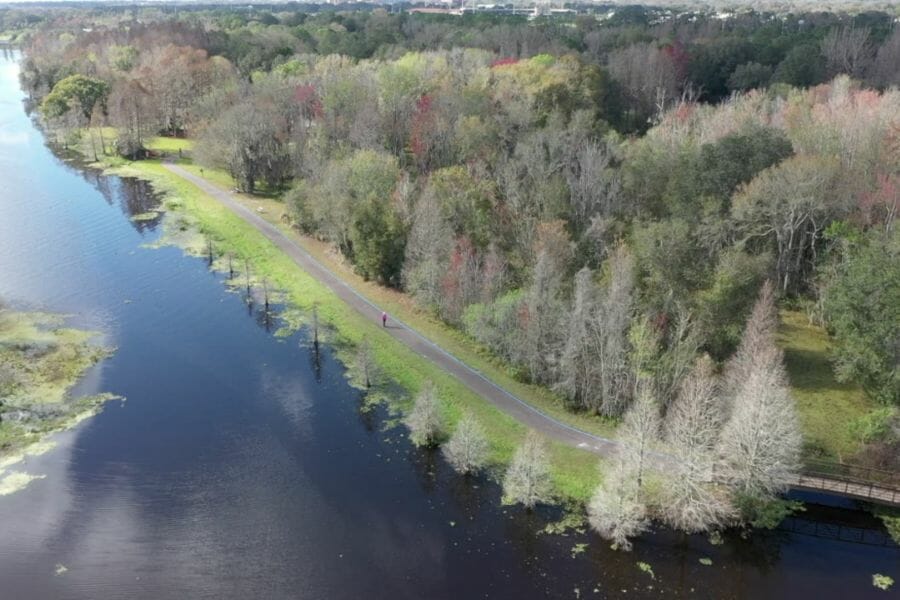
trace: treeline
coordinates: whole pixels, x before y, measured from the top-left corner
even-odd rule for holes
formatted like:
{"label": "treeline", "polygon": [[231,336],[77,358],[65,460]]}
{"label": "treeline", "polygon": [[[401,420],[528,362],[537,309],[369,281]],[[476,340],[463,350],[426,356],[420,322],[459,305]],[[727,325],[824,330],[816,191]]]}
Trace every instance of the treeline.
{"label": "treeline", "polygon": [[[802,88],[827,82],[842,73],[880,90],[900,83],[900,35],[892,14],[867,12],[851,16],[824,12],[789,14],[748,11],[735,12],[725,19],[711,12],[678,11],[636,6],[630,7],[596,7],[597,14],[544,18],[531,22],[522,17],[491,15],[453,16],[386,12],[382,9],[351,12],[290,7],[243,10],[199,8],[171,12],[156,8],[107,10],[90,13],[75,11],[46,11],[37,16],[18,10],[0,14],[10,27],[44,26],[33,38],[42,42],[41,54],[31,53],[50,87],[65,75],[88,72],[96,58],[93,49],[113,45],[143,51],[165,44],[186,45],[229,60],[244,79],[284,67],[298,54],[339,55],[354,59],[396,60],[409,51],[419,52],[466,47],[486,50],[500,59],[524,59],[543,54],[577,56],[581,63],[596,66],[604,83],[604,120],[621,133],[644,132],[659,112],[685,97],[717,103],[734,93],[781,84]],[[59,68],[47,71],[48,62]]]}

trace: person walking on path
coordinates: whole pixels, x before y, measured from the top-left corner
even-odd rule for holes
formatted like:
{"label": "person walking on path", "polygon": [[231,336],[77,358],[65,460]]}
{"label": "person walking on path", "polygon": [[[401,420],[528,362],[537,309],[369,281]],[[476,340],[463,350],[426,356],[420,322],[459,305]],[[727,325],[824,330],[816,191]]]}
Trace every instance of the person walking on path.
{"label": "person walking on path", "polygon": [[387,313],[383,311],[381,315],[382,324],[386,329]]}

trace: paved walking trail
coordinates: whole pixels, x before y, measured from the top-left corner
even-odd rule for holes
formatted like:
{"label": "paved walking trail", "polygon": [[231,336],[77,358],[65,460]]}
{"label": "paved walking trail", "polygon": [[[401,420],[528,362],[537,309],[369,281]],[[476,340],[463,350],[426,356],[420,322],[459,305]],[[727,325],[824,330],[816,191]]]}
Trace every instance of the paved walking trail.
{"label": "paved walking trail", "polygon": [[[454,376],[471,390],[518,421],[551,439],[603,456],[611,456],[616,453],[619,442],[586,432],[564,423],[542,412],[493,382],[396,318],[391,316],[386,332],[418,354],[424,357]],[[167,161],[163,166],[171,172],[187,180],[223,204],[239,217],[254,227],[286,254],[301,268],[330,289],[342,300],[375,323],[379,323],[383,310],[371,302],[265,219],[241,203],[232,192],[219,187],[173,163]],[[792,488],[797,489],[824,492],[847,497],[858,498],[893,506],[900,506],[900,493],[896,489],[875,484],[859,484],[818,476],[798,474]],[[673,459],[669,455],[653,452],[650,458],[663,468]]]}
{"label": "paved walking trail", "polygon": [[[551,439],[604,456],[611,456],[618,446],[617,442],[586,432],[564,423],[542,412],[493,382],[393,316],[389,316],[387,333],[411,349],[451,374],[470,389],[518,421]],[[233,193],[213,184],[175,164],[166,162],[163,167],[189,181],[227,207],[239,217],[254,227],[286,254],[301,268],[330,289],[341,299],[374,323],[379,323],[382,310],[360,294],[272,224],[241,203]]]}

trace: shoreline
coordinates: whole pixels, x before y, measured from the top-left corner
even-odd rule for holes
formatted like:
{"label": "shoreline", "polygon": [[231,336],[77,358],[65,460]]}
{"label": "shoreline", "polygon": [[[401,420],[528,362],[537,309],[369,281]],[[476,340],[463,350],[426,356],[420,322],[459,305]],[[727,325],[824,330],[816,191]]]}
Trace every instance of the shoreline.
{"label": "shoreline", "polygon": [[[168,171],[159,159],[118,163],[102,162],[92,165],[103,169],[106,174],[146,180],[160,196],[167,219],[175,216],[186,217],[199,232],[213,241],[218,257],[231,252],[239,265],[247,257],[255,278],[264,277],[273,288],[280,291],[291,308],[299,309],[307,319],[314,306],[320,319],[335,335],[324,341],[334,346],[345,365],[352,365],[353,349],[364,340],[368,341],[376,362],[387,380],[408,392],[404,398],[385,398],[393,411],[402,411],[410,406],[412,397],[430,380],[437,386],[442,405],[442,412],[448,431],[466,413],[472,413],[486,429],[491,445],[489,473],[497,480],[499,468],[506,465],[526,432],[526,427],[467,388],[453,376],[382,331],[381,326],[357,313],[324,285],[299,266],[254,228],[194,184]],[[551,441],[551,467],[555,492],[554,500],[564,505],[586,503],[600,479],[597,456],[584,450]]]}

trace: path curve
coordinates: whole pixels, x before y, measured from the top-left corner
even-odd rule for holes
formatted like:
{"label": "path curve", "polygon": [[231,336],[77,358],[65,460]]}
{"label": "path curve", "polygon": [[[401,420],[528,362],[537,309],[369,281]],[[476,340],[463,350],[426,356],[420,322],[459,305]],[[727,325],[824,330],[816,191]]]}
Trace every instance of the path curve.
{"label": "path curve", "polygon": [[[477,370],[469,366],[392,315],[386,332],[412,350],[452,375],[471,390],[513,418],[550,439],[603,456],[612,456],[620,444],[616,441],[592,434],[562,422],[546,414],[490,380]],[[217,186],[171,162],[163,162],[164,168],[188,181],[227,207],[237,216],[252,226],[293,260],[297,265],[314,278],[325,285],[341,299],[365,317],[376,323],[380,321],[381,309],[354,289],[276,227],[237,200],[234,193]]]}
{"label": "path curve", "polygon": [[[550,439],[605,457],[613,456],[620,446],[620,442],[589,433],[562,422],[544,413],[495,383],[395,317],[391,317],[391,324],[385,331],[412,350],[452,375],[471,390],[513,418]],[[303,270],[330,289],[343,301],[377,324],[383,310],[366,298],[273,225],[237,200],[234,193],[217,186],[173,163],[166,161],[162,165],[172,173],[188,181],[227,207],[237,216],[252,226],[285,253]],[[823,492],[845,497],[858,498],[891,506],[900,506],[900,493],[892,489],[881,488],[876,484],[857,485],[841,480],[797,474],[790,485],[793,489]],[[672,456],[658,452],[650,452],[649,457],[660,469],[671,464]],[[868,488],[865,495],[855,488]]]}

